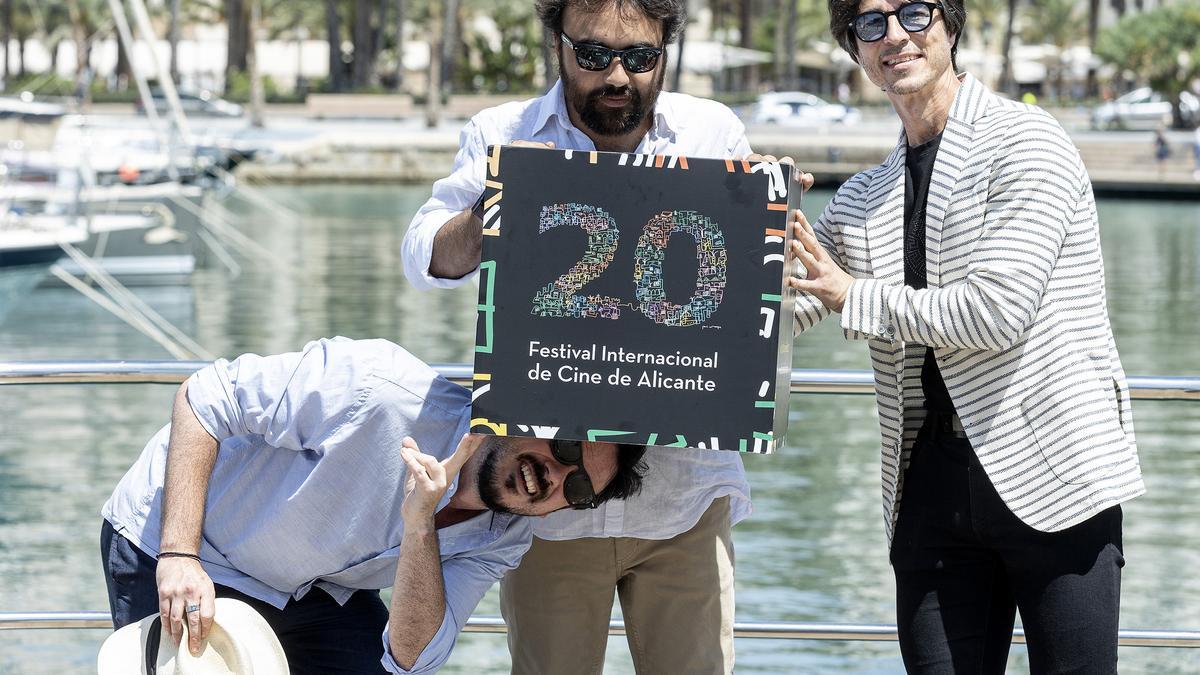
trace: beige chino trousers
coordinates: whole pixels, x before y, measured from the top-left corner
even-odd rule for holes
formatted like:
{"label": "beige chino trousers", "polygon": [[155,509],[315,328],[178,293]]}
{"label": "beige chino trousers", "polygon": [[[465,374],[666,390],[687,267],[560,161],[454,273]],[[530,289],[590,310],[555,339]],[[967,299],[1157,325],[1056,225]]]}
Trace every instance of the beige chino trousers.
{"label": "beige chino trousers", "polygon": [[508,639],[514,675],[597,675],[602,672],[614,593],[619,596],[633,662],[639,675],[731,673],[733,668],[734,556],[731,535],[729,497],[715,500],[692,529],[665,541],[630,538],[586,538],[561,541],[535,540],[518,568],[508,573],[501,581],[501,609],[508,628]]}

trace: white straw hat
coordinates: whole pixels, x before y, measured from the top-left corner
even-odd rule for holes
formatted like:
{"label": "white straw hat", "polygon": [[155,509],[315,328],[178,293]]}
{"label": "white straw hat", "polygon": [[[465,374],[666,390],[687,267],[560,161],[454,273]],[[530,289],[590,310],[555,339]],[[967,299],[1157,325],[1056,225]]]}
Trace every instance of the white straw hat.
{"label": "white straw hat", "polygon": [[98,675],[248,675],[288,675],[289,671],[286,658],[279,642],[266,620],[247,604],[233,598],[216,598],[213,625],[199,655],[194,657],[187,648],[187,626],[180,648],[176,647],[169,633],[161,628],[160,617],[156,614],[117,630],[104,641],[98,656]]}

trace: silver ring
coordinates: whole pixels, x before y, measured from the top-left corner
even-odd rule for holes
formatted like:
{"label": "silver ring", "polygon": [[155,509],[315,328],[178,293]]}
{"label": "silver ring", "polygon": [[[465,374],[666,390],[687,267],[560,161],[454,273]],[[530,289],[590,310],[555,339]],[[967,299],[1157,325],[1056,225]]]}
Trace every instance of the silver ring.
{"label": "silver ring", "polygon": [[186,605],[186,613],[196,612],[200,610],[200,605],[196,604]]}

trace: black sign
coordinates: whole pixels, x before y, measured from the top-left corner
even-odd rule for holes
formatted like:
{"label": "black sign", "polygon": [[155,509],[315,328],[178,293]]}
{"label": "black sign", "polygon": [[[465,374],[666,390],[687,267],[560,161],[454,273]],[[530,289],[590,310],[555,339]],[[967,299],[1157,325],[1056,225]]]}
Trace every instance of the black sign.
{"label": "black sign", "polygon": [[473,399],[473,429],[488,433],[770,453],[785,431],[789,388],[792,302],[783,281],[791,167],[775,163],[491,146],[488,159]]}

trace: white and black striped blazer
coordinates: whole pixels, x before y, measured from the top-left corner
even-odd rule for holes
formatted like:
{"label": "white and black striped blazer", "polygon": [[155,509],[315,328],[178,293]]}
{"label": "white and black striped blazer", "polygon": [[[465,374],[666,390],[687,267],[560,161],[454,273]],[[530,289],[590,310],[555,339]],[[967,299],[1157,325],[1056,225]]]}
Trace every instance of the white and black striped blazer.
{"label": "white and black striped blazer", "polygon": [[[976,453],[1005,504],[1024,522],[1040,531],[1059,531],[1144,492],[1133,430],[1129,392],[1108,319],[1097,217],[1090,181],[1076,149],[1057,121],[1040,109],[999,98],[967,74],[954,100],[936,158],[928,194],[926,258],[928,289],[915,290],[903,284],[903,228],[906,144],[904,137],[884,162],[847,180],[813,227],[826,249],[854,278],[840,320],[847,337],[869,341],[882,435],[883,507],[890,541],[903,489],[903,472],[923,416],[920,377],[922,346],[932,347],[953,402]],[[801,293],[796,304],[796,330],[806,330],[829,313],[814,297]]]}

